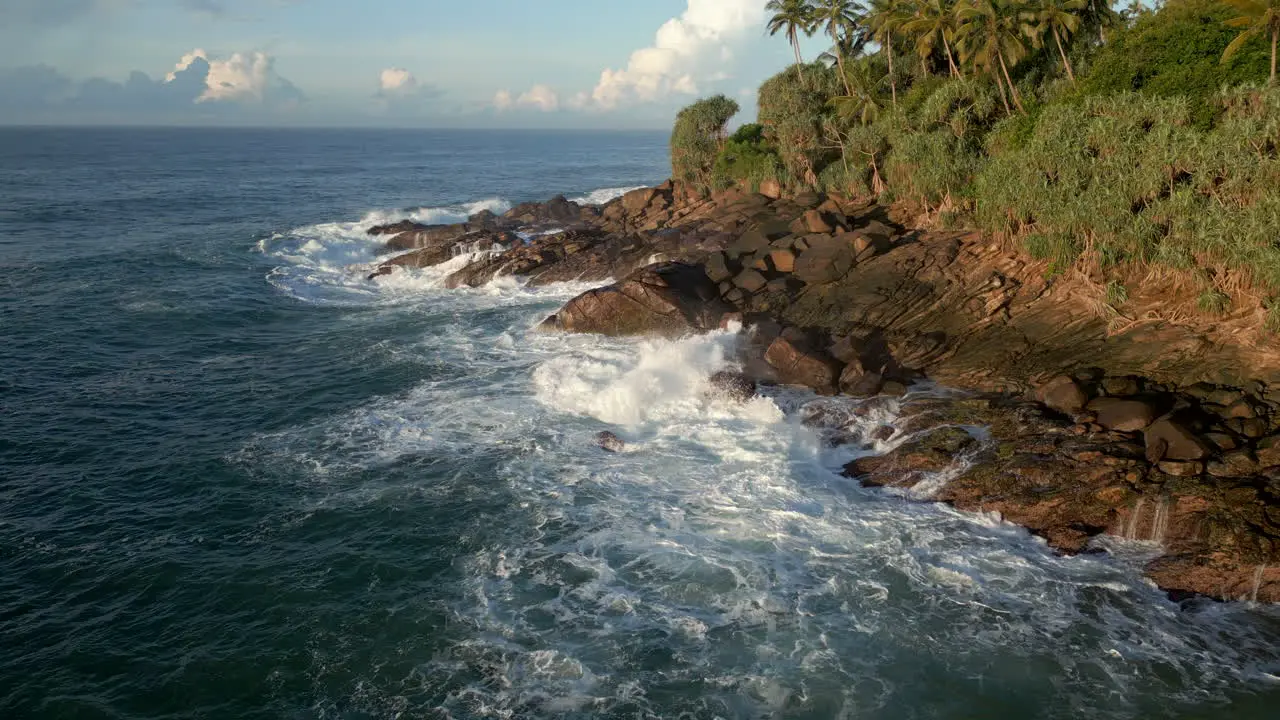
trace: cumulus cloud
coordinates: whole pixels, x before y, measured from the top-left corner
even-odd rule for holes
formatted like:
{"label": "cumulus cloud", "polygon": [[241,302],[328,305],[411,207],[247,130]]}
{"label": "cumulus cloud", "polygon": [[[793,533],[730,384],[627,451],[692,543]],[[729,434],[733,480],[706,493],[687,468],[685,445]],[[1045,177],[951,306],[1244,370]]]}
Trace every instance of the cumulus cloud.
{"label": "cumulus cloud", "polygon": [[200,49],[185,55],[167,75],[154,80],[144,72],[135,71],[123,82],[102,78],[74,81],[49,66],[28,66],[0,72],[0,107],[6,107],[19,120],[22,116],[74,121],[108,118],[114,120],[144,121],[157,119],[172,120],[194,117],[230,117],[291,107],[305,98],[293,84],[275,73],[273,59],[262,53],[237,53],[225,58],[212,56]]}
{"label": "cumulus cloud", "polygon": [[[554,112],[560,109],[561,101],[558,92],[546,84],[537,84],[518,96],[507,90],[501,90],[496,93],[492,101],[493,107],[499,111],[504,111],[519,108],[526,108],[539,110],[543,112]],[[570,104],[579,100],[576,96]]]}
{"label": "cumulus cloud", "polygon": [[442,95],[442,91],[434,85],[420,82],[414,74],[407,69],[394,67],[381,70],[378,79],[378,87],[375,93],[376,107],[382,111],[391,114],[410,115],[419,114],[428,107],[428,103]]}
{"label": "cumulus cloud", "polygon": [[660,27],[651,46],[634,51],[624,69],[605,69],[591,95],[591,104],[602,109],[611,109],[628,102],[657,100],[673,94],[698,94],[700,82],[723,80],[725,76],[720,69],[732,56],[732,49],[765,21],[764,3],[759,0],[688,0],[684,14],[668,21]]}
{"label": "cumulus cloud", "polygon": [[189,69],[197,62],[207,68],[205,88],[194,101],[198,103],[213,102],[270,103],[274,104],[295,102],[301,99],[301,94],[293,84],[278,75],[275,70],[275,59],[262,52],[235,53],[226,58],[212,58],[202,49],[195,49],[185,55],[165,78],[170,83],[181,73]]}

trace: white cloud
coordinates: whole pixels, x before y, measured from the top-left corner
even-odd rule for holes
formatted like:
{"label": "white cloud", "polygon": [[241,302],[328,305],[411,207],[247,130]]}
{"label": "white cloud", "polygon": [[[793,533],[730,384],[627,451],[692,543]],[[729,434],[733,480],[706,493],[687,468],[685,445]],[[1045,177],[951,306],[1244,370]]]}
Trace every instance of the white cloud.
{"label": "white cloud", "polygon": [[[553,112],[559,109],[561,105],[559,94],[552,88],[544,84],[537,84],[517,97],[507,90],[501,90],[496,93],[492,101],[493,107],[499,111],[504,111],[519,108],[537,109],[543,112]],[[571,105],[581,102],[581,98],[576,96],[570,101]]]}
{"label": "white cloud", "polygon": [[405,94],[415,92],[419,86],[417,79],[408,70],[401,68],[390,68],[382,70],[380,77],[380,91],[385,94]]}
{"label": "white cloud", "polygon": [[688,0],[687,8],[680,17],[669,20],[657,31],[653,45],[633,52],[624,70],[605,69],[591,95],[592,104],[603,109],[611,109],[628,102],[657,100],[672,94],[698,94],[699,82],[725,79],[722,65],[731,59],[733,47],[747,37],[749,31],[763,24],[765,16],[764,3],[759,0]]}
{"label": "white cloud", "polygon": [[280,100],[296,101],[300,95],[294,85],[278,75],[274,68],[275,59],[262,52],[235,53],[224,59],[212,57],[202,49],[195,49],[185,55],[166,77],[166,82],[172,82],[178,74],[187,70],[197,63],[207,64],[208,68],[204,90],[196,99],[196,103],[217,102],[263,103]]}

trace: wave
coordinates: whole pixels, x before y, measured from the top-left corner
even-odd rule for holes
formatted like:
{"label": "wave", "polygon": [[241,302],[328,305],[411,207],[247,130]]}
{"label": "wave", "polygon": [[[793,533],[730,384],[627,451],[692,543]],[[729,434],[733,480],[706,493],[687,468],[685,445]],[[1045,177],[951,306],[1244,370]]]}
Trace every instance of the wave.
{"label": "wave", "polygon": [[598,189],[581,196],[569,198],[572,201],[584,205],[603,205],[626,194],[628,192],[646,187],[642,185],[622,187]]}

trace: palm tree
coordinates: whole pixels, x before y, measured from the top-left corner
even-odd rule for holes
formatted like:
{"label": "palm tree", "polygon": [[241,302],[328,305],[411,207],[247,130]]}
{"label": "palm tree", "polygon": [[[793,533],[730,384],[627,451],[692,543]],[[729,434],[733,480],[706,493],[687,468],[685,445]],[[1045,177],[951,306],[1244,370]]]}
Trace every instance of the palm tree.
{"label": "palm tree", "polygon": [[861,7],[853,0],[816,0],[812,10],[815,27],[823,30],[833,40],[835,56],[840,75],[844,83],[847,94],[852,95],[845,69],[843,46],[847,39],[851,39],[858,30],[861,22]]}
{"label": "palm tree", "polygon": [[886,49],[893,107],[897,109],[896,78],[894,70],[893,37],[900,32],[903,25],[910,20],[911,16],[908,0],[873,0],[870,12],[865,18],[873,32],[874,40]]}
{"label": "palm tree", "polygon": [[774,13],[766,26],[771,37],[783,31],[795,52],[797,70],[803,83],[804,80],[802,67],[803,63],[799,46],[799,34],[812,35],[815,23],[812,7],[807,0],[769,0],[766,6],[766,10]]}
{"label": "palm tree", "polygon": [[[1026,51],[1021,38],[1032,33],[1032,28],[1022,21],[1018,0],[974,0],[961,2],[956,8],[956,17],[960,24],[956,35],[967,56],[977,68],[988,70],[996,81],[1007,112],[1011,113],[1005,94],[1005,85],[1019,111],[1025,113],[1018,91],[1011,79],[1008,68],[1010,62],[1016,65]],[[1001,84],[1001,72],[1005,82]]]}
{"label": "palm tree", "polygon": [[1228,26],[1242,29],[1240,33],[1226,48],[1222,57],[1222,62],[1226,62],[1233,56],[1250,40],[1256,37],[1269,35],[1271,42],[1271,60],[1268,86],[1275,85],[1277,76],[1277,48],[1280,43],[1280,0],[1221,0],[1226,4],[1238,11],[1242,15],[1225,21]]}
{"label": "palm tree", "polygon": [[879,117],[880,105],[876,98],[874,87],[876,83],[871,76],[865,62],[854,62],[844,72],[846,76],[845,82],[848,91],[847,95],[833,98],[830,103],[840,117],[846,120],[855,120],[864,126],[872,123]]}
{"label": "palm tree", "polygon": [[919,4],[914,18],[903,25],[902,30],[908,34],[916,36],[916,51],[923,59],[932,54],[936,47],[937,41],[941,40],[952,76],[962,77],[952,54],[950,40],[954,37],[957,24],[954,9],[948,0],[923,0]]}
{"label": "palm tree", "polygon": [[1027,14],[1036,22],[1035,33],[1038,48],[1040,39],[1047,31],[1052,34],[1064,65],[1065,70],[1073,85],[1078,85],[1072,67],[1063,47],[1062,38],[1071,35],[1080,27],[1082,14],[1087,5],[1087,0],[1033,0],[1033,4]]}

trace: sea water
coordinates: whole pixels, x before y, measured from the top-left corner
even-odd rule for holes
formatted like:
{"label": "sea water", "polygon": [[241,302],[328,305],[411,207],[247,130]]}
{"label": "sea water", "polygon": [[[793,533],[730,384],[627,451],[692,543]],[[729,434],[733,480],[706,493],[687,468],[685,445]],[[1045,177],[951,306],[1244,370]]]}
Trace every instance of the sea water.
{"label": "sea water", "polygon": [[[1151,548],[1117,539],[1114,553],[1064,557],[1001,518],[930,504],[928,493],[865,489],[838,473],[857,454],[882,452],[903,440],[870,441],[871,431],[897,419],[897,403],[869,406],[778,387],[742,404],[708,394],[707,376],[735,363],[739,329],[674,340],[550,335],[532,329],[586,284],[528,288],[508,277],[476,289],[444,290],[443,277],[469,260],[367,280],[381,244],[365,230],[400,218],[443,223],[559,193],[597,204],[666,175],[662,134],[191,130],[0,130],[0,716],[8,718],[565,718],[1023,718],[1274,717],[1280,698],[1280,616],[1266,605],[1171,602],[1139,572]],[[627,450],[609,455],[592,442],[602,429],[622,437]],[[803,422],[817,412],[832,420],[825,429]],[[922,486],[935,491],[949,479],[945,471]]]}

